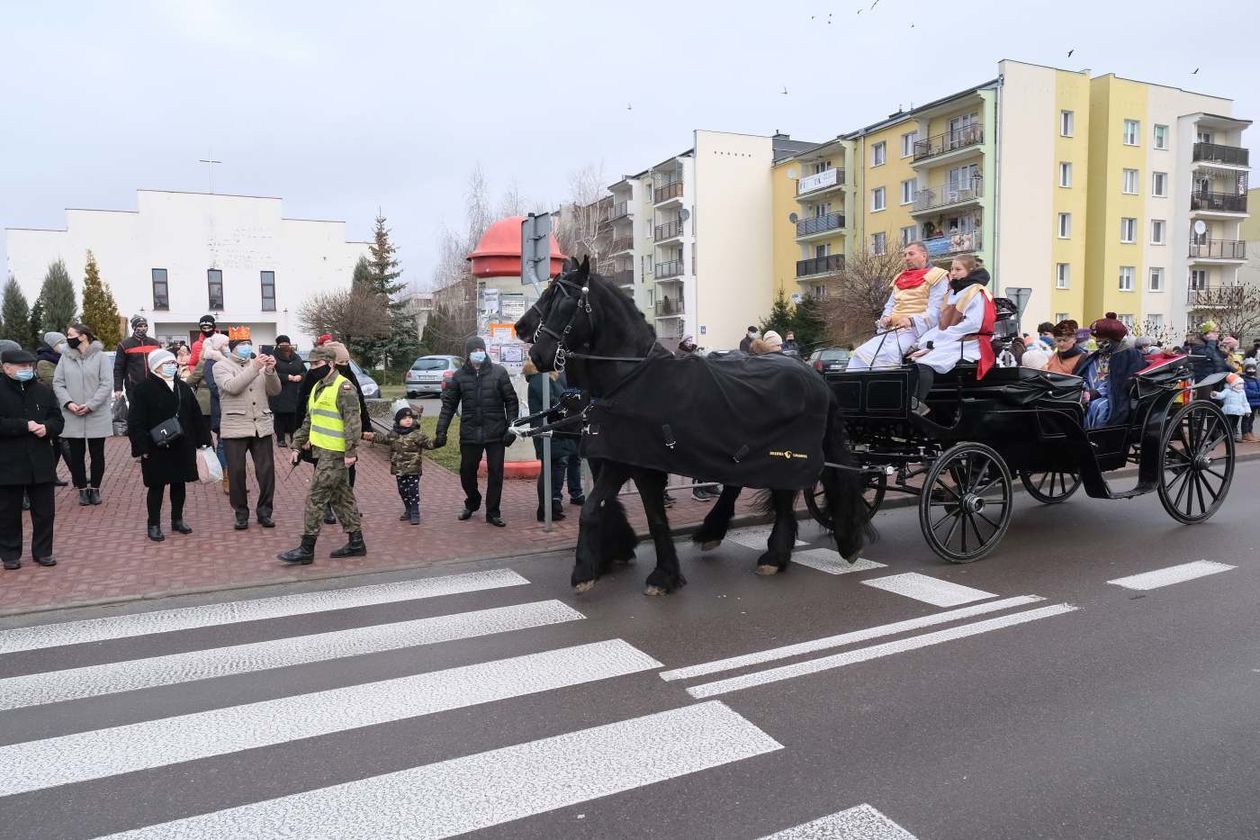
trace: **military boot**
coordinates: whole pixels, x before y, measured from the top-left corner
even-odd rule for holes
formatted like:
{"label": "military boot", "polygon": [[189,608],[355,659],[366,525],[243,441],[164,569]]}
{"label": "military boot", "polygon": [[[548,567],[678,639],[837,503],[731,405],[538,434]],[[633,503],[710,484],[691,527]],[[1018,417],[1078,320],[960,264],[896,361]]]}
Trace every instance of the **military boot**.
{"label": "military boot", "polygon": [[366,547],[361,531],[357,531],[349,534],[347,544],[342,547],[331,552],[329,556],[334,559],[350,557],[360,557],[366,555]]}
{"label": "military boot", "polygon": [[277,555],[278,559],[286,563],[305,565],[313,563],[317,536],[303,535],[299,547]]}
{"label": "military boot", "polygon": [[420,525],[420,516],[419,503],[417,502],[409,505],[407,511],[409,523],[412,525]]}

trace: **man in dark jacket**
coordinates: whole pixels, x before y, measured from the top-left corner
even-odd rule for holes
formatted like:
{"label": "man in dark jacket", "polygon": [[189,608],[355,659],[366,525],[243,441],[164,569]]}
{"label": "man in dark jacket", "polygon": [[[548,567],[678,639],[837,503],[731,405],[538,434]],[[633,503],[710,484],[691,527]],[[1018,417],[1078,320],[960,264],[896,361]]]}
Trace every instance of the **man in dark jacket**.
{"label": "man in dark jacket", "polygon": [[159,342],[148,336],[148,321],[143,315],[136,315],[131,319],[132,335],[126,338],[117,346],[114,367],[114,395],[116,399],[122,396],[125,390],[129,393],[132,386],[147,380],[149,372],[146,360],[149,353],[160,348]]}
{"label": "man in dark jacket", "polygon": [[295,352],[288,336],[280,335],[276,339],[274,356],[276,360],[276,372],[282,384],[282,390],[279,395],[270,399],[270,406],[274,416],[277,448],[288,448],[298,427],[297,416],[299,395],[303,388],[306,372],[302,359]]}
{"label": "man in dark jacket", "polygon": [[460,410],[461,484],[466,496],[464,509],[457,518],[465,522],[480,508],[482,497],[478,489],[477,474],[483,451],[487,462],[486,522],[497,527],[505,527],[500,511],[505,449],[516,437],[509,431],[509,424],[519,416],[519,401],[506,369],[490,362],[483,339],[474,336],[466,342],[465,363],[452,377],[442,395],[442,409],[437,424],[434,446],[439,448],[445,445],[448,428],[458,406]]}
{"label": "man in dark jacket", "polygon": [[4,569],[13,570],[21,567],[23,498],[29,498],[33,530],[32,554],[36,563],[43,566],[55,565],[53,554],[53,533],[55,509],[54,488],[56,457],[52,442],[64,429],[64,419],[52,390],[35,380],[35,355],[22,350],[7,349],[0,356],[3,372],[0,382],[0,556]]}
{"label": "man in dark jacket", "polygon": [[215,317],[211,314],[207,314],[202,316],[199,322],[199,333],[198,337],[191,347],[191,352],[190,367],[195,367],[200,359],[206,339],[217,333],[217,326]]}

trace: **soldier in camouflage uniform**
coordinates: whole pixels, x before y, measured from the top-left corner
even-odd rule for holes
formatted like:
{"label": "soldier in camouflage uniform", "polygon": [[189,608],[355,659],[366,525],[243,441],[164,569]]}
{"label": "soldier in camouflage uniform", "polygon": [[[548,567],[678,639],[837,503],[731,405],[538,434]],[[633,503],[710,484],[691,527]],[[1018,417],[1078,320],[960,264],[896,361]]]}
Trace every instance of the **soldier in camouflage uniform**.
{"label": "soldier in camouflage uniform", "polygon": [[331,558],[365,556],[366,548],[361,531],[360,516],[349,480],[349,467],[356,462],[357,445],[363,433],[358,394],[353,385],[336,370],[334,351],[325,347],[315,347],[308,355],[312,371],[323,369],[324,375],[311,390],[304,422],[293,438],[292,463],[296,466],[304,449],[315,459],[315,469],[305,507],[303,533],[300,546],[277,556],[284,562],[305,565],[313,563],[315,543],[320,532],[326,503],[330,505],[350,538],[346,545],[329,553]]}

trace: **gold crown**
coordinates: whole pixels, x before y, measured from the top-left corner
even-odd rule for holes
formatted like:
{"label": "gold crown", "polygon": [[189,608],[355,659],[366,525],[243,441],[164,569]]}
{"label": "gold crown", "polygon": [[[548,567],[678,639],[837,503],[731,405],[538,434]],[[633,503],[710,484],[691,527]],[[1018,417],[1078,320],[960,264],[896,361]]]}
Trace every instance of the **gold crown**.
{"label": "gold crown", "polygon": [[229,327],[228,334],[229,341],[247,341],[251,340],[251,332],[249,326],[236,326]]}

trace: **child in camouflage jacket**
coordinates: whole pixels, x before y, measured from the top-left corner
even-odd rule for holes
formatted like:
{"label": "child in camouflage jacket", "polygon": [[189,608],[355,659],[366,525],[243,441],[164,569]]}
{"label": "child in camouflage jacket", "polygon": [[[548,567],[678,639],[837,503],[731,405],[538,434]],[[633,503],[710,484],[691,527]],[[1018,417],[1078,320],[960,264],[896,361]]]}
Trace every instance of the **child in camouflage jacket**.
{"label": "child in camouflage jacket", "polygon": [[390,471],[396,478],[399,493],[404,505],[404,513],[398,518],[413,525],[420,524],[419,504],[420,500],[419,483],[422,472],[422,452],[434,448],[433,442],[419,427],[421,409],[403,407],[395,413],[393,431],[373,434],[372,443],[387,445],[390,450]]}

